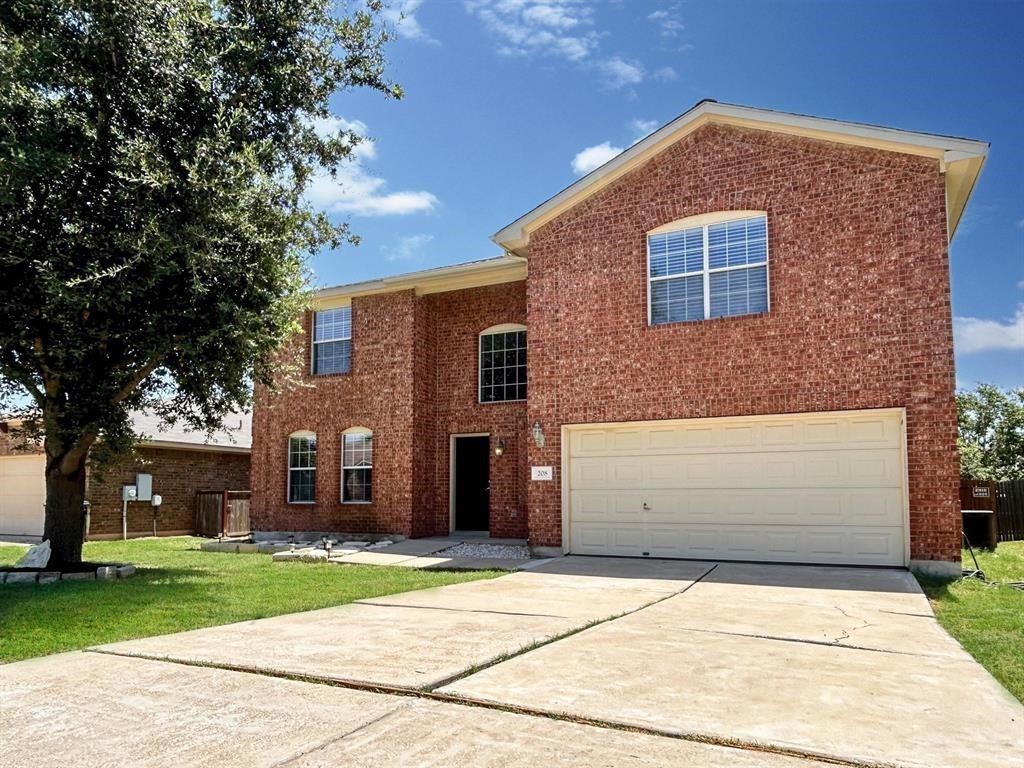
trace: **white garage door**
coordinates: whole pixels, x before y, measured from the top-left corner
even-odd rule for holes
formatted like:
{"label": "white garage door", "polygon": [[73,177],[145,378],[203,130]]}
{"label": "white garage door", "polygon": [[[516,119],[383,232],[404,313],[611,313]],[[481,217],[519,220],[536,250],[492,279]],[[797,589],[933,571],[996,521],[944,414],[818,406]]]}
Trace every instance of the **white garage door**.
{"label": "white garage door", "polygon": [[567,426],[566,469],[567,549],[578,554],[876,565],[907,565],[903,410],[883,410],[752,417]]}
{"label": "white garage door", "polygon": [[0,457],[0,535],[41,537],[43,533],[45,494],[45,484],[44,457],[37,455],[29,456]]}

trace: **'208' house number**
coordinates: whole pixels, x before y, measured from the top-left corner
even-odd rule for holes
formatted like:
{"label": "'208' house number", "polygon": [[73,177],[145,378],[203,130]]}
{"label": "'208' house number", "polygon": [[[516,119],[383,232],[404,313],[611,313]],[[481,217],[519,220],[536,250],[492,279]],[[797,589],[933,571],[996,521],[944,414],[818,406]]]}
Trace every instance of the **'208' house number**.
{"label": "'208' house number", "polygon": [[531,481],[552,481],[554,474],[552,466],[531,466]]}

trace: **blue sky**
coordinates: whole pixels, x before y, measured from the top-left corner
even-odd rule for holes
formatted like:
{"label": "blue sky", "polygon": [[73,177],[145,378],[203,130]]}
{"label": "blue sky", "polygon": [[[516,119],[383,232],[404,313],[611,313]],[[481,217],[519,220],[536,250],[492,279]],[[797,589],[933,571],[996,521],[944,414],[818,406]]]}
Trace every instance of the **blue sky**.
{"label": "blue sky", "polygon": [[333,285],[497,255],[491,234],[651,130],[664,124],[703,98],[814,115],[987,140],[993,147],[951,249],[958,381],[964,387],[983,380],[1006,386],[1024,386],[1024,52],[1024,2],[686,2],[643,0],[392,0],[390,15],[401,37],[390,47],[391,73],[408,95],[398,103],[368,92],[341,93],[332,103],[336,116],[371,138],[340,176],[346,187],[326,185],[315,193],[316,202],[349,222],[363,243],[318,256],[312,263],[318,285]]}

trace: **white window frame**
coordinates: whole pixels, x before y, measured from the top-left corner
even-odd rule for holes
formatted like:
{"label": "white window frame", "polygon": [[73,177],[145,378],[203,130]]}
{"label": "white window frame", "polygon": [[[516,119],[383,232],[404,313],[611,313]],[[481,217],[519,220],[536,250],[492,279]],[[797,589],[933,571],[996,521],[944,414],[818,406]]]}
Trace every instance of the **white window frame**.
{"label": "white window frame", "polygon": [[[310,439],[317,440],[317,436],[315,432],[307,431],[298,431],[290,434],[287,441],[287,454],[286,458],[287,474],[286,503],[304,505],[315,504],[316,498],[316,488],[317,468],[316,461],[312,467],[292,467],[291,462],[292,455],[291,446],[292,439]],[[291,497],[292,475],[293,471],[309,470],[313,470],[313,498],[309,500],[301,500],[293,501]],[[319,452],[319,446],[317,443],[317,461]]]}
{"label": "white window frame", "polygon": [[[516,402],[525,402],[528,397],[529,385],[527,380],[527,398],[508,399],[483,401],[483,371],[482,366],[483,340],[485,336],[512,332],[527,331],[527,327],[521,324],[507,323],[493,326],[485,329],[478,334],[477,364],[478,380],[478,403],[484,405],[492,405]],[[529,337],[527,333],[527,355],[529,348]]]}
{"label": "white window frame", "polygon": [[[766,211],[723,211],[683,218],[658,227],[647,232],[645,236],[647,296],[647,326],[657,327],[685,322],[698,322],[711,319],[710,286],[712,274],[755,268],[762,263],[711,268],[709,261],[710,256],[708,227],[712,225],[728,223],[739,220],[760,217],[765,218],[765,258],[764,262],[766,287],[766,313],[771,310],[770,259],[768,224]],[[702,227],[703,245],[703,256],[702,269],[681,273],[656,277],[651,276],[650,236],[694,228]],[[699,275],[703,276],[703,318],[696,320],[672,321],[654,324],[652,316],[652,283]],[[752,313],[745,315],[729,315],[713,318],[718,319],[748,316],[761,313]]]}
{"label": "white window frame", "polygon": [[[323,307],[319,309],[314,309],[310,329],[310,339],[311,343],[310,356],[310,374],[316,376],[342,375],[351,373],[354,355],[353,334],[352,309],[350,304],[340,306],[330,307]],[[348,371],[341,371],[320,373],[316,371],[317,355],[317,345],[340,341],[350,341],[350,362]],[[316,317],[319,313],[338,310],[349,310],[349,335],[326,339],[316,339]]]}
{"label": "white window frame", "polygon": [[[340,500],[342,504],[366,505],[373,503],[373,482],[371,474],[370,491],[371,500],[346,500],[345,495],[345,469],[368,469],[372,472],[375,461],[373,454],[373,433],[370,429],[363,427],[351,427],[341,432],[341,455],[340,459],[341,465]],[[350,465],[345,464],[345,436],[359,436],[371,439],[371,458],[370,467]]]}

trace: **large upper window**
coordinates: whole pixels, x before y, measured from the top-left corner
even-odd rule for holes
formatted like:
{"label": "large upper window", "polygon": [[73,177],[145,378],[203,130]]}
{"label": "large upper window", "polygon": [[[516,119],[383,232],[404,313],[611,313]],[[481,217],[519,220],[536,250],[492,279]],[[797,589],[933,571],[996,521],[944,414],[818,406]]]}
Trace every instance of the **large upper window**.
{"label": "large upper window", "polygon": [[310,432],[296,432],[289,437],[288,466],[288,503],[312,503],[315,499],[317,438],[315,434]]}
{"label": "large upper window", "polygon": [[479,339],[479,399],[481,403],[525,400],[527,396],[527,340],[525,327],[520,325],[502,325],[488,329],[481,333]]}
{"label": "large upper window", "polygon": [[351,503],[368,503],[372,501],[372,475],[373,455],[372,432],[362,428],[352,428],[342,433],[342,502]]}
{"label": "large upper window", "polygon": [[725,219],[726,214],[695,217],[691,227],[683,220],[678,228],[669,225],[648,234],[649,323],[653,325],[768,312],[768,260],[766,215],[758,213]]}
{"label": "large upper window", "polygon": [[312,368],[314,374],[327,374],[348,372],[351,368],[352,350],[352,316],[351,306],[314,312],[313,335]]}

